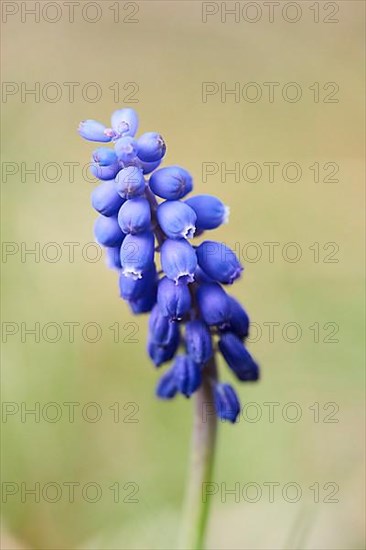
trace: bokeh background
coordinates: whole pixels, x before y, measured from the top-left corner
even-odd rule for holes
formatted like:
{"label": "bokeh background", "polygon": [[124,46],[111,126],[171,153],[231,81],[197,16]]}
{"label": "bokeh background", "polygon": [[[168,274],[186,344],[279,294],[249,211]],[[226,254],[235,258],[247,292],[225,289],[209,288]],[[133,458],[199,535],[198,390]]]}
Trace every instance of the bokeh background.
{"label": "bokeh background", "polygon": [[[194,174],[196,192],[215,193],[231,206],[230,224],[218,229],[213,237],[244,250],[245,275],[233,289],[263,333],[249,348],[262,365],[262,382],[238,387],[243,404],[254,403],[236,426],[220,425],[215,475],[217,494],[213,496],[208,548],[216,549],[364,549],[364,353],[363,219],[364,83],[364,2],[355,1],[322,3],[298,2],[303,12],[298,23],[289,23],[282,15],[283,1],[271,24],[264,3],[257,2],[263,12],[257,23],[221,19],[220,11],[203,23],[201,1],[148,1],[136,2],[95,2],[103,15],[94,24],[83,19],[79,3],[72,23],[64,2],[54,2],[61,10],[60,20],[50,23],[57,13],[52,5],[39,22],[21,12],[20,2],[10,2],[2,24],[2,79],[15,94],[3,96],[2,261],[3,282],[2,321],[18,333],[3,337],[2,396],[6,411],[2,424],[2,482],[18,484],[16,494],[2,497],[3,548],[72,549],[176,549],[192,419],[192,403],[182,399],[162,404],[153,397],[158,375],[145,355],[146,318],[133,318],[118,296],[117,275],[105,268],[104,260],[87,261],[84,247],[93,241],[92,228],[95,217],[88,198],[94,185],[83,176],[82,167],[88,162],[93,146],[81,140],[75,131],[80,120],[92,118],[107,122],[112,111],[126,104],[138,109],[142,131],[158,130],[169,145],[165,164],[181,164]],[[202,181],[203,162],[232,165],[258,162],[264,171],[258,183],[221,177],[220,172]],[[215,94],[202,102],[202,82],[225,83],[228,89],[256,81],[263,91],[263,98],[255,103]],[[263,163],[296,161],[303,169],[299,182],[286,182],[279,171],[271,184]],[[249,502],[256,490],[238,500],[223,490],[258,483],[263,493],[257,502]],[[281,90],[287,82],[297,82],[303,94],[296,104],[282,99]],[[286,502],[281,491],[289,482],[298,484],[303,492],[297,503]],[[88,483],[98,484],[103,493],[96,503],[87,502],[80,490]],[[286,261],[281,253],[288,242],[296,242],[302,253],[298,262]],[[41,95],[45,84],[55,82],[62,90],[61,97],[52,103]],[[281,333],[287,323],[297,323],[301,329],[299,341],[291,343]],[[94,103],[80,93],[89,82],[96,82],[103,93]],[[23,172],[37,164],[58,163],[38,179]],[[50,481],[64,488],[59,502],[51,502],[55,492],[42,496],[42,490]],[[338,83],[337,103],[324,103],[326,82]],[[83,338],[82,326],[96,322],[103,332],[98,342],[92,344],[93,329]],[[337,182],[325,181],[324,163],[338,164]],[[32,88],[39,82],[40,98],[19,93],[14,86]],[[58,342],[52,327],[44,338],[41,332],[46,323],[57,323],[63,331]],[[41,486],[40,502],[23,494],[37,483]],[[271,104],[264,82],[280,82]],[[98,422],[90,422],[97,410],[84,405],[95,401],[103,414]],[[280,483],[271,504],[265,483]],[[40,341],[23,331],[40,323]],[[273,263],[269,260],[267,242],[278,242]],[[76,401],[75,422],[70,422],[66,404]],[[69,502],[67,482],[77,483],[74,502]],[[71,102],[65,83],[80,83]],[[268,335],[268,322],[279,323],[272,343]],[[65,323],[78,323],[71,343]],[[320,164],[320,181],[316,183],[310,165]],[[277,403],[273,422],[269,422],[268,403]],[[320,100],[314,103],[312,85],[319,82]],[[46,246],[57,242],[59,261],[50,262],[56,251]],[[116,504],[111,486],[120,485],[120,499]],[[24,409],[40,407],[39,421]],[[23,251],[40,246],[40,258]],[[68,163],[75,163],[75,178],[69,178]],[[77,243],[71,262],[67,243]],[[221,365],[221,378],[231,380],[231,374]],[[319,483],[319,503],[310,486]],[[302,414],[296,423],[288,421],[298,410]],[[314,322],[319,324],[319,342],[314,337]],[[119,102],[113,95],[117,82],[120,93]],[[336,486],[335,502],[326,502]],[[117,343],[111,325],[120,330]],[[61,408],[61,419],[49,421]],[[314,250],[319,245],[319,260],[314,261]],[[119,5],[119,23],[112,20]],[[316,8],[319,12],[319,23],[313,22]],[[95,18],[92,6],[86,17]],[[327,16],[339,22],[325,23]]]}

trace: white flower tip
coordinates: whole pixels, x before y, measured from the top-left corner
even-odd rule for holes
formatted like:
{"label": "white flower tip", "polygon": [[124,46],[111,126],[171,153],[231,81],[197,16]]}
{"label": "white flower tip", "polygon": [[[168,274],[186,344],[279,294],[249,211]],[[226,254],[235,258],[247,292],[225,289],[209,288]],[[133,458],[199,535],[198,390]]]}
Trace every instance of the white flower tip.
{"label": "white flower tip", "polygon": [[194,236],[196,231],[196,227],[192,225],[188,225],[190,226],[186,226],[183,232],[182,236],[186,239],[192,239]]}
{"label": "white flower tip", "polygon": [[182,273],[180,273],[174,281],[177,286],[180,283],[184,283],[186,284],[194,282],[194,275],[190,273],[186,272]]}
{"label": "white flower tip", "polygon": [[142,278],[142,274],[141,270],[137,270],[131,267],[128,267],[124,268],[122,273],[127,277],[137,280]]}
{"label": "white flower tip", "polygon": [[224,208],[223,224],[225,224],[229,223],[230,211],[230,207],[225,205]]}

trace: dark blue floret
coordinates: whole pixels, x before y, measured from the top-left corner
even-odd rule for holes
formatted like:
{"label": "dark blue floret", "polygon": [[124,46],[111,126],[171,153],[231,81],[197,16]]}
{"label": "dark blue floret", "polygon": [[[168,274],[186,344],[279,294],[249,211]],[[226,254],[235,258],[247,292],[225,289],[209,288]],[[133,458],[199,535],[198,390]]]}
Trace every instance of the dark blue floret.
{"label": "dark blue floret", "polygon": [[241,381],[256,381],[259,377],[259,368],[257,364],[253,359],[250,354],[241,341],[237,336],[231,333],[224,333],[219,340],[219,348],[227,363],[231,369]]}
{"label": "dark blue floret", "polygon": [[175,331],[171,339],[168,344],[164,345],[158,344],[151,340],[148,340],[148,353],[154,364],[158,367],[164,363],[172,359],[175,355],[178,348],[180,339],[179,335],[179,331]]}
{"label": "dark blue floret", "polygon": [[222,287],[217,283],[202,283],[197,290],[197,301],[200,312],[204,320],[209,326],[214,325],[222,326],[226,324],[230,317],[230,304],[228,296]]}
{"label": "dark blue floret", "polygon": [[213,241],[204,241],[196,250],[199,265],[206,274],[214,280],[224,284],[231,284],[238,278],[239,278],[243,269],[234,252],[224,244]]}
{"label": "dark blue floret", "polygon": [[176,358],[173,368],[178,391],[187,397],[189,397],[200,387],[202,380],[202,372],[201,367],[194,362],[191,358],[186,355],[181,355]]}
{"label": "dark blue floret", "polygon": [[236,393],[234,389],[228,384],[216,384],[214,388],[214,396],[216,413],[218,417],[224,420],[230,421],[231,423],[235,423],[240,412],[240,403]]}
{"label": "dark blue floret", "polygon": [[137,315],[151,312],[156,302],[157,285],[155,284],[147,289],[142,296],[134,300],[129,300],[128,303],[133,314]]}
{"label": "dark blue floret", "polygon": [[191,297],[189,289],[187,285],[183,283],[176,283],[167,277],[163,277],[160,281],[158,286],[157,301],[161,314],[166,317],[173,320],[180,320],[190,311],[191,305]]}
{"label": "dark blue floret", "polygon": [[194,274],[197,267],[197,259],[195,251],[191,245],[184,239],[175,240],[171,239],[166,239],[161,248],[161,262],[163,270],[167,277],[174,281],[178,284],[179,282],[190,283],[194,281]]}
{"label": "dark blue floret", "polygon": [[134,235],[130,234],[125,236],[121,249],[121,262],[123,269],[123,273],[128,276],[134,278],[141,278],[143,273],[152,269],[154,258],[154,235],[150,232],[145,232]]}
{"label": "dark blue floret", "polygon": [[189,198],[185,202],[195,211],[197,218],[197,224],[196,222],[197,229],[208,230],[214,229],[227,222],[229,214],[229,208],[222,203],[218,198],[210,195],[199,195]]}
{"label": "dark blue floret", "polygon": [[227,331],[235,333],[238,337],[242,338],[246,338],[249,333],[249,327],[250,321],[248,316],[246,312],[239,302],[234,298],[230,296],[229,298],[230,304],[230,316],[227,328],[226,326]]}
{"label": "dark blue floret", "polygon": [[213,350],[212,345],[212,339],[210,331],[207,325],[202,321],[198,319],[186,323],[185,337],[187,352],[193,361],[198,364],[203,365],[212,357]]}
{"label": "dark blue floret", "polygon": [[165,373],[163,374],[158,383],[156,390],[156,395],[161,399],[172,399],[176,394],[178,390],[176,383],[176,379],[174,369],[170,369]]}
{"label": "dark blue floret", "polygon": [[161,345],[168,345],[175,340],[176,335],[179,331],[178,325],[175,321],[171,321],[168,317],[163,316],[158,305],[155,305],[152,311],[149,321],[149,336],[150,340],[156,344]]}
{"label": "dark blue floret", "polygon": [[141,278],[135,278],[129,277],[121,273],[119,281],[120,295],[124,300],[129,301],[135,301],[151,290],[149,289],[154,289],[156,285],[156,271],[154,263],[152,268],[142,274]]}

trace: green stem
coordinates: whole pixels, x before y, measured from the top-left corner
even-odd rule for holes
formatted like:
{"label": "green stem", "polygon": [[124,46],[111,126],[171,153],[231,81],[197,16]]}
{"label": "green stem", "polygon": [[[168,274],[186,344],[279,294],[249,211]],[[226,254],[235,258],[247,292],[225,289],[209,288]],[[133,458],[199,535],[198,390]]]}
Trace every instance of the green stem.
{"label": "green stem", "polygon": [[217,369],[214,356],[204,367],[202,385],[195,395],[195,409],[189,474],[185,506],[185,513],[182,537],[182,549],[187,550],[203,550],[209,510],[210,498],[203,498],[206,483],[211,483],[212,477],[217,429],[217,418],[214,412],[213,383],[217,378]]}

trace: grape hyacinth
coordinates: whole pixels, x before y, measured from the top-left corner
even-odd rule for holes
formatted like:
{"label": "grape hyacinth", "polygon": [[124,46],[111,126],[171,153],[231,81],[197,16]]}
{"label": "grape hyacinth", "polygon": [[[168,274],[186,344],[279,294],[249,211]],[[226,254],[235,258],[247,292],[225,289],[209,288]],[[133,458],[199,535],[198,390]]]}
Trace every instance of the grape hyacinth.
{"label": "grape hyacinth", "polygon": [[234,252],[224,244],[206,239],[195,245],[192,239],[201,238],[205,231],[214,229],[227,222],[229,209],[216,197],[205,194],[186,198],[193,188],[192,176],[180,166],[159,167],[166,152],[166,145],[161,135],[155,132],[147,132],[137,138],[138,116],[132,108],[123,108],[113,113],[110,128],[92,119],[80,122],[79,133],[86,140],[103,143],[92,154],[91,173],[101,181],[92,193],[92,205],[99,214],[94,227],[96,241],[106,249],[107,266],[118,271],[120,295],[129,305],[133,314],[150,313],[147,352],[156,367],[172,360],[172,364],[157,383],[156,396],[168,401],[180,393],[188,398],[200,388],[205,378],[211,386],[216,415],[221,419],[235,423],[240,412],[240,405],[236,392],[230,384],[218,382],[217,375],[212,376],[212,363],[215,353],[220,352],[230,371],[239,381],[257,381],[260,369],[244,345],[250,328],[248,315],[236,299],[228,294],[226,288],[241,277],[243,269]]}

